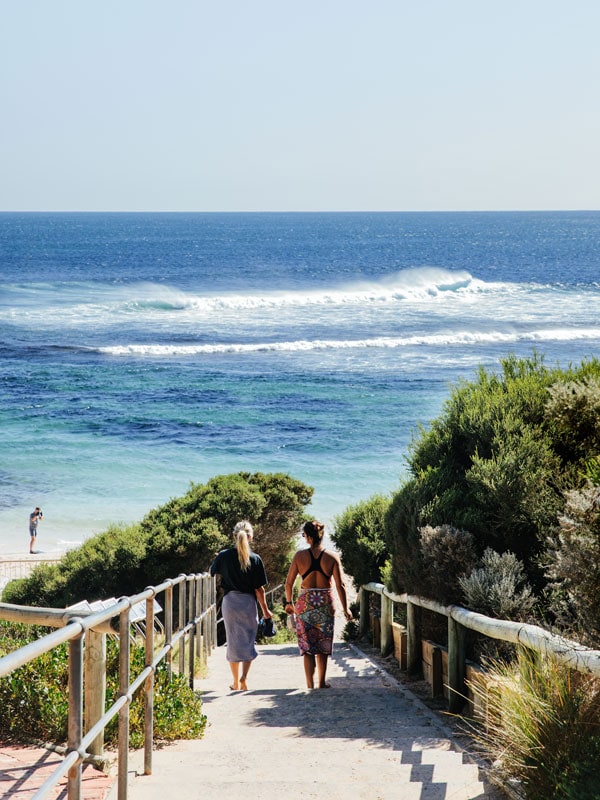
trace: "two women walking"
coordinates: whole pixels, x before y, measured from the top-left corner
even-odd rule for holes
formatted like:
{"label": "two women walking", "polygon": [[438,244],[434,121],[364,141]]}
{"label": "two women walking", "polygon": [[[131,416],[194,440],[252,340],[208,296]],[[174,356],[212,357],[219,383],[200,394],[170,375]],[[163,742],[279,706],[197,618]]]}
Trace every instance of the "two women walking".
{"label": "two women walking", "polygon": [[[323,547],[324,525],[316,520],[304,524],[302,531],[308,547],[297,551],[292,560],[285,583],[286,613],[294,614],[299,649],[303,657],[307,688],[315,688],[315,671],[318,688],[328,688],[326,677],[328,659],[332,652],[335,613],[333,599],[333,583],[336,588],[346,620],[352,619],[339,557]],[[232,675],[231,690],[248,690],[247,679],[252,662],[257,656],[255,643],[258,626],[257,601],[266,620],[273,616],[267,605],[265,589],[267,578],[262,560],[251,548],[254,532],[248,520],[236,524],[233,532],[234,546],[220,552],[210,567],[210,575],[220,575],[223,593],[222,610],[227,642],[227,656]],[[301,579],[299,594],[295,605],[292,598],[294,583],[299,575]]]}

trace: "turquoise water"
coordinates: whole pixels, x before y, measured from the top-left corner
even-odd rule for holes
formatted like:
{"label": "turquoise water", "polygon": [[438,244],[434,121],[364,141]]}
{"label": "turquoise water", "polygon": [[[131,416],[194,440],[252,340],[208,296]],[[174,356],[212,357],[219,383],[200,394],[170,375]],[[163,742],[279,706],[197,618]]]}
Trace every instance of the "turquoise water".
{"label": "turquoise water", "polygon": [[350,503],[396,489],[405,475],[405,456],[417,428],[439,414],[452,384],[473,375],[480,363],[493,369],[508,352],[527,356],[535,346],[551,362],[566,363],[599,354],[600,216],[598,212],[482,214],[0,214],[0,553],[27,550],[27,515],[36,504],[44,508],[38,545],[46,551],[60,550],[115,522],[139,520],[148,510],[214,475],[242,470],[287,472],[315,487],[312,514],[329,522]]}

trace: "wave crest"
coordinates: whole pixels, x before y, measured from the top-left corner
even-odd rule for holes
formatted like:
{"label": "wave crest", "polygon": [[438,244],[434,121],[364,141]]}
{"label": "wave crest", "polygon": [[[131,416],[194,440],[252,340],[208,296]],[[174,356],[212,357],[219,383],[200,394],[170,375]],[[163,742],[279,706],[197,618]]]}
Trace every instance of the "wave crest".
{"label": "wave crest", "polygon": [[99,353],[114,356],[171,357],[220,354],[241,354],[261,352],[298,352],[332,350],[379,348],[396,348],[416,346],[433,346],[437,347],[482,344],[501,344],[521,342],[568,341],[600,339],[600,327],[582,329],[568,328],[505,332],[501,331],[460,331],[399,337],[376,337],[357,340],[329,340],[325,339],[276,342],[234,343],[217,343],[188,345],[150,344],[133,344],[97,348]]}

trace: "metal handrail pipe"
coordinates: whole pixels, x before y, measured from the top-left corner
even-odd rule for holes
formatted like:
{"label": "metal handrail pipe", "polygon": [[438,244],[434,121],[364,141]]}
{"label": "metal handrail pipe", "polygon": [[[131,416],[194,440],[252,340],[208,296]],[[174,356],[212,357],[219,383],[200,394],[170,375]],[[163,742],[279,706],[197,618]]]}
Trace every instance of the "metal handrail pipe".
{"label": "metal handrail pipe", "polygon": [[180,575],[174,578],[168,578],[162,583],[157,585],[156,588],[157,593],[166,590],[167,588],[176,586],[180,583],[186,578],[185,574],[181,573]]}
{"label": "metal handrail pipe", "polygon": [[43,800],[49,795],[50,791],[56,787],[61,779],[65,776],[72,767],[76,766],[81,759],[79,755],[76,751],[70,751],[64,758],[53,772],[33,796],[31,800]]}
{"label": "metal handrail pipe", "polygon": [[0,658],[0,677],[4,676],[27,663],[29,661],[49,651],[55,647],[80,635],[83,631],[83,626],[80,620],[77,620],[64,627],[51,632],[43,637],[20,648],[19,649]]}
{"label": "metal handrail pipe", "polygon": [[163,646],[156,654],[152,662],[152,669],[155,671],[160,662],[164,659],[165,655],[172,649],[172,645],[168,644]]}
{"label": "metal handrail pipe", "polygon": [[143,669],[134,681],[134,682],[130,684],[130,695],[133,697],[138,689],[142,686],[145,681],[153,672],[153,667],[149,665]]}
{"label": "metal handrail pipe", "polygon": [[107,633],[114,633],[114,629],[109,622],[105,625],[105,620],[110,620],[114,606],[110,608],[111,613],[88,611],[80,609],[70,610],[23,606],[5,603],[0,603],[0,619],[13,622],[58,628],[65,627],[75,617],[87,618],[92,616],[96,619],[96,615],[101,614],[105,615],[86,627],[92,627],[100,632]]}

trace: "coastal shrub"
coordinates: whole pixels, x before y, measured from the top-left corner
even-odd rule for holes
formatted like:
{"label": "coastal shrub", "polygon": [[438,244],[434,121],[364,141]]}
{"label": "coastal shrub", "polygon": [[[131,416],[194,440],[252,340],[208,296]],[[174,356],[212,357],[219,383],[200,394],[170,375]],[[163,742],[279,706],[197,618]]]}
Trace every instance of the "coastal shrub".
{"label": "coastal shrub", "polygon": [[485,727],[476,732],[475,739],[484,754],[505,782],[517,779],[524,789],[527,800],[592,800],[600,797],[600,766],[598,761],[600,738],[600,681],[595,677],[576,672],[548,658],[538,658],[523,650],[515,663],[494,663],[487,672],[487,684],[496,688],[486,692],[482,683],[474,682],[471,687],[487,709]]}
{"label": "coastal shrub", "polygon": [[[47,741],[59,744],[66,742],[68,709],[68,646],[64,643],[0,679],[0,740],[17,742]],[[155,715],[154,740],[165,740],[197,738],[202,735],[206,722],[200,698],[190,689],[184,676],[174,675],[170,683],[164,662],[156,670],[154,705]],[[0,655],[11,652],[51,631],[47,628],[0,622]],[[109,638],[107,642],[107,704],[113,703],[119,693],[119,663],[117,642]],[[132,747],[139,747],[143,744],[144,706],[143,693],[140,689],[130,705],[130,742]],[[139,674],[145,666],[145,651],[143,646],[133,644],[130,651],[132,676]],[[119,720],[115,717],[106,729],[105,740],[107,744],[116,744]]]}
{"label": "coastal shrub", "polygon": [[386,542],[391,556],[391,588],[397,592],[406,592],[420,595],[423,582],[423,572],[419,531],[421,526],[431,521],[427,504],[426,483],[415,478],[410,480],[393,496],[384,520]]}
{"label": "coastal shrub", "polygon": [[304,507],[310,503],[314,489],[284,473],[237,473],[215,477],[203,485],[193,484],[185,495],[151,511],[141,522],[141,528],[146,537],[147,555],[144,566],[146,580],[152,583],[183,572],[201,572],[206,570],[219,550],[232,544],[232,532],[237,520],[248,519],[253,524],[255,533],[253,548],[263,558],[270,586],[284,582],[297,533],[306,517]]}
{"label": "coastal shrub", "polygon": [[553,608],[562,626],[572,629],[580,640],[594,647],[600,646],[600,486],[589,486],[583,489],[567,492],[564,513],[560,516],[557,531],[549,540],[546,555],[546,568],[553,600]]}
{"label": "coastal shrub", "polygon": [[[488,547],[499,552],[511,551],[523,564],[527,578],[536,592],[541,593],[545,584],[544,571],[540,564],[548,530],[553,528],[564,503],[563,490],[573,487],[573,477],[582,466],[582,461],[598,454],[589,450],[595,440],[586,426],[581,426],[574,434],[578,446],[564,447],[565,434],[559,435],[556,413],[552,413],[550,388],[569,381],[584,382],[591,388],[593,379],[600,380],[600,362],[594,359],[564,370],[546,367],[541,356],[535,353],[529,358],[508,357],[502,360],[498,372],[489,372],[481,367],[475,380],[461,383],[453,389],[440,417],[420,432],[411,446],[409,461],[410,479],[394,496],[386,520],[386,537],[392,556],[395,582],[399,588],[419,594],[425,578],[418,528],[445,524],[471,532],[479,557]],[[565,460],[577,456],[577,463]]]}
{"label": "coastal shrub", "polygon": [[[206,717],[202,712],[201,696],[190,688],[186,675],[173,673],[169,681],[166,665],[163,660],[157,667],[154,678],[154,741],[172,741],[178,739],[196,739],[201,737],[206,726]],[[107,706],[115,702],[119,695],[119,649],[116,642],[109,639],[107,643],[107,677],[106,700]],[[144,720],[145,708],[143,692],[141,688],[134,697],[130,706],[130,746],[139,749],[144,743]],[[143,646],[134,643],[130,651],[130,665],[132,677],[142,672],[145,665],[145,651]],[[114,717],[106,728],[105,743],[116,747],[118,736],[118,717]]]}
{"label": "coastal shrub", "polygon": [[600,454],[587,460],[584,466],[583,477],[589,486],[600,486]]}
{"label": "coastal shrub", "polygon": [[525,621],[530,618],[535,601],[531,588],[527,581],[523,565],[512,552],[500,554],[487,547],[479,563],[470,573],[459,578],[459,584],[463,593],[465,605],[471,610],[494,618],[517,621]]}
{"label": "coastal shrub", "polygon": [[5,588],[2,599],[13,604],[62,607],[84,600],[90,601],[135,594],[146,587],[182,573],[203,572],[207,570],[217,552],[232,543],[231,534],[236,521],[249,518],[255,529],[254,548],[263,558],[271,587],[284,581],[297,532],[305,519],[304,507],[311,501],[313,489],[285,474],[238,473],[214,477],[206,485],[193,484],[187,493],[149,512],[139,524],[126,526],[113,525],[106,531],[88,539],[78,548],[68,551],[57,565],[39,565],[28,578],[12,582]]}
{"label": "coastal shrub", "polygon": [[[67,645],[63,644],[44,654],[6,676],[0,678],[0,740],[10,742],[27,742],[39,740],[61,743],[67,740],[68,692],[68,662]],[[31,626],[0,621],[0,655],[5,655],[49,633],[52,629],[39,626]]]}
{"label": "coastal shrub", "polygon": [[600,450],[600,381],[591,376],[580,380],[559,381],[548,388],[549,398],[546,403],[546,418],[553,431],[556,448],[564,462],[577,462],[587,457],[591,453],[597,454]]}
{"label": "coastal shrub", "polygon": [[349,507],[334,519],[334,528],[331,538],[341,555],[344,569],[352,578],[355,588],[359,589],[361,585],[371,582],[380,582],[382,578],[382,571],[389,556],[385,535],[385,516],[390,504],[390,499],[380,495],[375,495],[369,499]]}
{"label": "coastal shrub", "polygon": [[459,582],[462,577],[470,572],[477,559],[474,547],[474,539],[470,533],[447,525],[435,526],[425,526],[419,529],[421,544],[421,559],[423,567],[423,576],[422,593],[427,597],[433,598],[444,604],[459,603],[462,598],[462,593]]}

